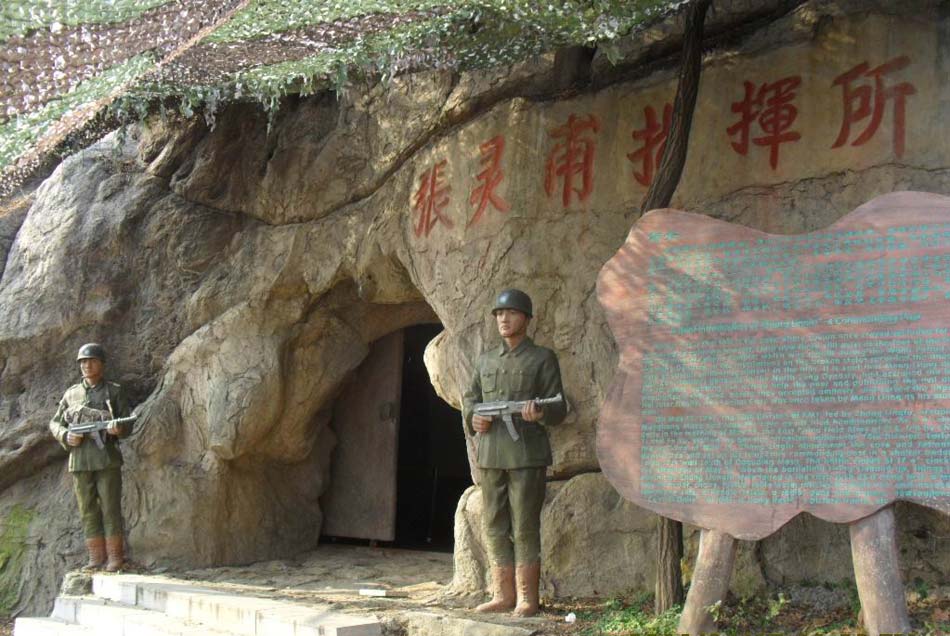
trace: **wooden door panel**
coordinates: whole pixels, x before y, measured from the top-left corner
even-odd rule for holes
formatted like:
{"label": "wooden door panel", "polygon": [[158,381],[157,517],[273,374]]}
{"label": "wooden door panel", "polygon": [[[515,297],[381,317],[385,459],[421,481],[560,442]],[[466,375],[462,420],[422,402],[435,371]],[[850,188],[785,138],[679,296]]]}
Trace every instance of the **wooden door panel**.
{"label": "wooden door panel", "polygon": [[404,331],[398,331],[373,343],[370,352],[353,379],[343,390],[335,405],[332,426],[338,438],[331,460],[331,483],[322,500],[324,512],[323,535],[391,541],[395,538],[396,504],[396,474],[398,454],[398,428],[404,352]]}

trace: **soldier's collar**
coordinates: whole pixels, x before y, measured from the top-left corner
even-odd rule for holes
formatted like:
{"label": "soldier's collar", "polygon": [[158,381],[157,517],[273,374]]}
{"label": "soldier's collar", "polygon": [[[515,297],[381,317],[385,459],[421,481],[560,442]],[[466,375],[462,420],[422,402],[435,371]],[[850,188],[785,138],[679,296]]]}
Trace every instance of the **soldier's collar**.
{"label": "soldier's collar", "polygon": [[88,390],[97,388],[105,384],[105,379],[101,377],[98,384],[94,385],[90,385],[88,381],[84,378],[80,381],[83,387]]}
{"label": "soldier's collar", "polygon": [[507,349],[507,345],[503,341],[500,347],[499,355],[504,356],[510,353],[516,356],[526,349],[528,345],[533,344],[531,338],[526,336],[519,344],[510,351]]}

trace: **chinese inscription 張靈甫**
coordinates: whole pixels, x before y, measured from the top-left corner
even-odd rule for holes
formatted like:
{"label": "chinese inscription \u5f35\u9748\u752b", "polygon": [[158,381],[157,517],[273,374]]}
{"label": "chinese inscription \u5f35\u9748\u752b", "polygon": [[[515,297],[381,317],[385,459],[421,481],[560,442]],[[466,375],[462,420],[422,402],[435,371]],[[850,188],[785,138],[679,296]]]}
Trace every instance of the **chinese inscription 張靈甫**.
{"label": "chinese inscription \u5f35\u9748\u752b", "polygon": [[469,221],[467,227],[477,224],[481,219],[489,203],[496,210],[504,213],[509,211],[510,205],[495,191],[503,180],[504,174],[500,166],[505,146],[505,138],[500,134],[479,145],[481,170],[476,177],[478,184],[472,191],[470,197],[470,204],[476,207],[475,212]]}
{"label": "chinese inscription \u5f35\u9748\u752b", "polygon": [[[593,191],[594,159],[596,147],[596,139],[594,135],[600,130],[600,121],[593,113],[584,118],[571,114],[565,124],[550,131],[549,136],[556,141],[549,153],[545,168],[544,188],[549,197],[555,194],[559,179],[563,206],[568,207],[574,194],[581,201],[585,201]],[[575,184],[579,177],[580,185]]]}
{"label": "chinese inscription \u5f35\u9748\u752b", "polygon": [[440,222],[450,228],[455,225],[443,212],[449,201],[450,186],[445,183],[444,171],[447,161],[443,160],[436,163],[422,174],[419,179],[419,185],[414,197],[413,209],[417,217],[414,229],[415,235],[428,237],[435,225]]}

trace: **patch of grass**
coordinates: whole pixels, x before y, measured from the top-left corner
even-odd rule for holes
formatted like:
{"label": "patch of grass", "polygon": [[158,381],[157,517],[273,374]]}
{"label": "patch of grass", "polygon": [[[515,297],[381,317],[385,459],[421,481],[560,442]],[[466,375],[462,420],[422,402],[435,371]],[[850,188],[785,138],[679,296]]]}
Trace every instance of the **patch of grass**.
{"label": "patch of grass", "polygon": [[920,600],[926,599],[929,595],[930,591],[929,587],[926,582],[921,579],[920,577],[916,577],[911,585],[911,589],[916,592]]}
{"label": "patch of grass", "polygon": [[718,625],[717,633],[733,636],[746,636],[750,634],[798,634],[810,636],[842,636],[858,633],[854,621],[855,614],[846,608],[816,613],[809,607],[795,604],[781,591],[773,596],[759,596],[737,599],[731,596],[725,603],[720,602],[709,608]]}
{"label": "patch of grass", "polygon": [[783,593],[780,592],[774,600],[770,599],[767,602],[768,610],[766,616],[767,619],[773,619],[777,617],[789,602]]}
{"label": "patch of grass", "polygon": [[581,632],[583,636],[631,636],[635,635],[664,636],[677,634],[676,630],[682,610],[681,606],[676,606],[658,616],[652,613],[653,594],[641,594],[633,599],[615,598],[605,603],[601,612],[588,612],[583,618],[593,621],[593,625]]}
{"label": "patch of grass", "polygon": [[937,636],[950,634],[950,622],[946,621],[926,621],[924,624],[924,634],[927,636]]}
{"label": "patch of grass", "polygon": [[840,585],[848,594],[849,600],[849,606],[852,613],[856,616],[861,611],[861,602],[855,582],[849,579],[843,579]]}
{"label": "patch of grass", "polygon": [[[709,608],[717,623],[716,633],[731,636],[786,634],[799,636],[865,636],[866,631],[857,624],[859,605],[855,584],[850,579],[835,583],[815,583],[822,588],[844,590],[851,602],[830,604],[820,601],[816,605],[798,600],[794,590],[777,591],[771,595],[740,598],[730,595],[726,600]],[[584,636],[663,636],[675,634],[681,611],[680,607],[661,616],[654,616],[652,594],[630,594],[602,602],[593,602],[583,605],[576,602],[559,608],[560,613],[575,611],[578,617],[578,631],[556,633]],[[940,587],[936,588],[921,580],[909,584],[918,593],[927,592],[907,604],[915,636],[950,636],[950,597]]]}

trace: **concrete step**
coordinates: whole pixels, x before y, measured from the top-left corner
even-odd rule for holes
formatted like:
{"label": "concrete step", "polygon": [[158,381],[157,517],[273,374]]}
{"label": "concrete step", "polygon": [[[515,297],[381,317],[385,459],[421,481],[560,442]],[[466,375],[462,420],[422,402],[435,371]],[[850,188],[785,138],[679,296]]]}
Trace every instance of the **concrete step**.
{"label": "concrete step", "polygon": [[198,624],[145,609],[115,603],[96,597],[62,595],[56,599],[51,618],[67,623],[71,626],[76,625],[89,629],[98,636],[229,636],[228,632],[222,631],[211,626]]}
{"label": "concrete step", "polygon": [[79,625],[72,625],[53,618],[17,618],[14,624],[13,636],[95,636],[95,630]]}
{"label": "concrete step", "polygon": [[198,623],[212,627],[226,633],[242,636],[381,636],[382,626],[374,616],[357,616],[282,601],[230,593],[161,577],[98,574],[93,577],[93,592],[99,598],[160,613],[190,623]]}

